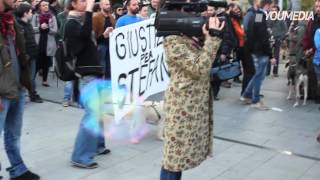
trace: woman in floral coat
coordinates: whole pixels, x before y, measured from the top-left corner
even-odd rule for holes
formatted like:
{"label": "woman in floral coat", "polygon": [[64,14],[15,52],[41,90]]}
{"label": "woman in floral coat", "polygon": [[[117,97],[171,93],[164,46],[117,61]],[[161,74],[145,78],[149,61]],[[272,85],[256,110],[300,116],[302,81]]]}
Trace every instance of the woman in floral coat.
{"label": "woman in floral coat", "polygon": [[[173,35],[167,36],[164,40],[164,45],[167,62],[170,74],[170,82],[165,93],[164,109],[165,113],[164,126],[164,144],[162,166],[160,180],[177,180],[181,179],[182,171],[190,169],[197,166],[208,157],[212,155],[213,135],[213,103],[210,88],[209,72],[219,46],[221,41],[218,37],[210,36],[205,27],[203,27],[203,33],[205,36],[204,46],[201,46],[192,39],[186,36],[179,36]],[[209,23],[209,29],[212,29],[219,34],[225,23],[220,23],[217,18],[210,18]]]}

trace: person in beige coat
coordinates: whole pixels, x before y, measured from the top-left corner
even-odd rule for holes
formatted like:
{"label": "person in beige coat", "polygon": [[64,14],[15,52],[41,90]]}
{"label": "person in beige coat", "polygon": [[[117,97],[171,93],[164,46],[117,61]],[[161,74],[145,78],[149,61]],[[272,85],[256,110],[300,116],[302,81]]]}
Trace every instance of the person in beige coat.
{"label": "person in beige coat", "polygon": [[[170,75],[170,81],[165,93],[164,106],[164,111],[165,115],[164,122],[164,141],[162,167],[160,176],[160,180],[181,180],[182,171],[196,167],[202,163],[207,157],[212,155],[213,139],[213,97],[210,90],[210,81],[209,79],[210,69],[221,41],[218,37],[209,35],[208,31],[204,26],[202,30],[204,37],[204,45],[200,46],[192,37],[172,35],[165,37],[164,42],[164,47],[166,56],[166,60]],[[213,29],[219,34],[224,26],[224,23],[220,23],[218,19],[211,17],[209,21],[209,29]]]}
{"label": "person in beige coat", "polygon": [[39,55],[37,59],[37,68],[36,72],[39,72],[40,68],[42,71],[42,85],[46,87],[50,86],[49,85],[47,81],[47,80],[49,69],[52,64],[52,59],[54,56],[57,48],[55,36],[57,35],[58,29],[56,18],[50,11],[49,8],[49,4],[48,0],[41,0],[39,4],[39,8],[33,16],[31,23],[32,24],[35,35],[36,43],[38,44],[39,48]]}

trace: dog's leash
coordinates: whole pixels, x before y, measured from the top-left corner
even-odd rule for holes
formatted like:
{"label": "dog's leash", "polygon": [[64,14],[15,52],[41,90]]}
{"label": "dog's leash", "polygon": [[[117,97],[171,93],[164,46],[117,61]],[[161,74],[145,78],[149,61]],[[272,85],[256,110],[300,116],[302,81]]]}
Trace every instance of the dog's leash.
{"label": "dog's leash", "polygon": [[153,104],[152,106],[150,106],[156,113],[159,119],[160,120],[161,120],[161,116],[159,112],[155,107]]}

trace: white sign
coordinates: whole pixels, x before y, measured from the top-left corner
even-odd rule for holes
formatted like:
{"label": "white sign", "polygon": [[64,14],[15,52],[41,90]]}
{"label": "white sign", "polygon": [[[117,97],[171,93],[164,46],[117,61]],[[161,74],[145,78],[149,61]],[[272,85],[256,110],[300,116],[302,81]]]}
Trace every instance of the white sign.
{"label": "white sign", "polygon": [[114,100],[117,104],[115,108],[115,119],[118,120],[122,118],[128,111],[127,105],[138,105],[142,103],[144,99],[145,99],[151,95],[164,91],[169,81],[168,69],[165,60],[163,45],[163,38],[155,37],[156,31],[153,25],[154,23],[154,18],[140,22],[115,29],[110,37],[111,74],[112,88]]}

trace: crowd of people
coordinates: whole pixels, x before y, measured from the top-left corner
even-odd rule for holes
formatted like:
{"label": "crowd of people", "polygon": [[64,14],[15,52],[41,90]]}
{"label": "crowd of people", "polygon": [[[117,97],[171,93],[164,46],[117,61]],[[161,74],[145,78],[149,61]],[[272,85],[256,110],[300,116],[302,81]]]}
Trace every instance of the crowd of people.
{"label": "crowd of people", "polygon": [[[279,77],[279,63],[281,59],[293,64],[306,63],[306,72],[308,76],[308,98],[320,104],[320,1],[316,0],[313,8],[315,15],[314,20],[307,21],[291,21],[267,20],[266,13],[272,11],[279,13],[280,9],[272,0],[254,0],[251,8],[244,12],[240,4],[236,1],[230,2],[227,7],[216,7],[209,4],[206,11],[200,13],[208,18],[208,28],[215,33],[210,34],[206,26],[203,27],[201,37],[189,37],[185,35],[172,35],[164,37],[164,46],[166,59],[170,74],[170,81],[165,94],[164,108],[165,116],[163,120],[164,126],[164,155],[160,178],[162,180],[180,180],[183,171],[197,166],[208,157],[212,155],[213,127],[213,100],[219,100],[220,85],[230,89],[232,83],[242,83],[242,89],[239,94],[240,100],[258,110],[270,110],[263,102],[264,95],[261,94],[261,87],[266,76]],[[108,0],[101,0],[97,3],[93,0],[34,0],[30,2],[22,0],[0,0],[0,79],[1,83],[0,94],[0,132],[4,129],[4,139],[5,147],[11,166],[8,170],[12,180],[34,180],[41,179],[38,175],[28,170],[22,159],[20,152],[20,141],[26,89],[32,102],[43,103],[42,99],[36,90],[36,79],[37,75],[41,76],[42,86],[49,87],[48,76],[49,68],[53,65],[53,61],[59,40],[66,40],[67,47],[77,59],[76,70],[81,76],[79,80],[65,82],[63,106],[68,107],[74,102],[86,111],[81,121],[71,158],[71,164],[76,167],[90,169],[97,168],[98,164],[94,160],[95,156],[109,154],[110,150],[105,147],[104,128],[99,109],[104,103],[103,98],[98,102],[92,103],[92,99],[80,100],[81,92],[86,86],[97,79],[111,79],[111,72],[109,48],[109,37],[114,29],[155,17],[159,4],[159,0],[152,0],[147,4],[134,0],[128,0],[122,4],[113,4]],[[209,77],[211,68],[219,67],[229,63],[231,59],[241,61],[242,71],[242,80],[238,77],[225,81],[215,76]],[[96,133],[92,133],[85,126],[89,123],[97,129]],[[99,96],[103,96],[101,88],[92,89]],[[176,11],[186,12],[183,7],[178,7]],[[287,52],[286,57],[281,57],[281,51]],[[224,16],[223,22],[214,16]],[[131,143],[138,143],[137,139],[131,139]],[[316,138],[320,143],[320,135]]]}

